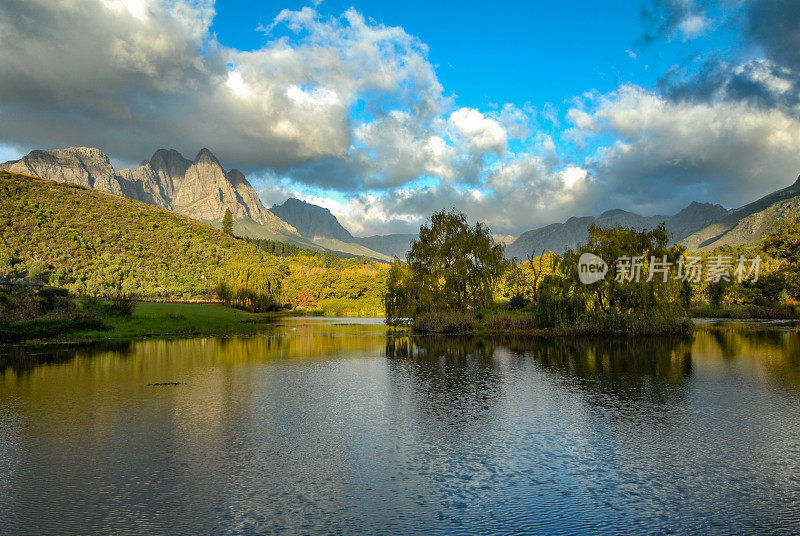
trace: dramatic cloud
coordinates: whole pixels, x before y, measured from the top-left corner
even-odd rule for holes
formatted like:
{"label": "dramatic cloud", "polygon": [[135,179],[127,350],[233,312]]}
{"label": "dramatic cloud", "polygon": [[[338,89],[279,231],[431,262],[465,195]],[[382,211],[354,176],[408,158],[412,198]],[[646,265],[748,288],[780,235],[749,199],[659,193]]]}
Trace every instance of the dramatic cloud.
{"label": "dramatic cloud", "polygon": [[798,30],[800,22],[800,3],[795,0],[750,0],[745,3],[746,15],[745,33],[761,47],[767,58],[780,65],[795,70],[800,70],[800,34]]}
{"label": "dramatic cloud", "polygon": [[742,38],[762,54],[755,57],[743,58],[727,58],[713,57],[702,62],[698,69],[694,61],[673,68],[665,74],[659,84],[662,91],[674,100],[713,101],[743,101],[766,109],[779,108],[785,112],[796,116],[800,115],[800,40],[800,3],[792,0],[748,0],[741,3]]}
{"label": "dramatic cloud", "polygon": [[590,103],[591,113],[576,109],[572,115],[578,119],[576,133],[581,137],[594,136],[617,139],[613,144],[601,147],[587,164],[610,195],[625,206],[638,208],[644,212],[667,208],[677,211],[692,195],[699,199],[713,199],[733,207],[792,183],[800,166],[797,150],[800,145],[800,120],[777,110],[766,110],[740,102],[695,103],[673,101],[636,86],[625,86]]}
{"label": "dramatic cloud", "polygon": [[243,53],[218,44],[208,32],[214,13],[212,5],[200,2],[118,1],[98,0],[72,3],[37,0],[9,0],[0,9],[0,114],[6,138],[0,142],[52,146],[99,145],[116,156],[137,161],[159,146],[176,146],[191,154],[204,145],[210,147],[226,162],[251,168],[265,167],[284,168],[311,160],[346,156],[351,147],[353,128],[350,108],[357,99],[365,99],[370,113],[383,113],[379,104],[385,100],[422,121],[438,116],[444,98],[424,45],[401,29],[368,23],[352,9],[338,18],[321,18],[309,7],[297,12],[283,11],[267,31],[283,28],[290,35],[272,39],[263,49]]}

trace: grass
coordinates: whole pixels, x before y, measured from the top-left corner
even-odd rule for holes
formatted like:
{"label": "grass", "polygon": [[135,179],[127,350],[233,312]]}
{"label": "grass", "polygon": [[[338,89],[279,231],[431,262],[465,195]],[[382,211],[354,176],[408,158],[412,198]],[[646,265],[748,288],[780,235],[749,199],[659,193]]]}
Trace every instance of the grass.
{"label": "grass", "polygon": [[263,327],[272,316],[261,314],[252,314],[215,304],[160,303],[150,302],[137,302],[131,315],[127,317],[108,316],[101,319],[103,327],[95,326],[88,329],[79,329],[57,335],[40,338],[41,342],[85,342],[128,341],[152,338],[177,338],[203,336],[222,336],[254,333]]}
{"label": "grass", "polygon": [[706,306],[693,308],[690,312],[690,316],[694,318],[746,319],[795,319],[800,318],[800,307],[791,305],[767,306],[747,306],[743,305],[726,307],[713,307],[708,305]]}
{"label": "grass", "polygon": [[672,311],[655,309],[646,311],[625,313],[616,311],[600,312],[584,315],[574,322],[560,324],[554,327],[541,325],[537,320],[537,316],[529,311],[508,311],[496,310],[480,311],[476,316],[470,313],[434,312],[425,313],[414,321],[413,330],[417,333],[465,334],[470,333],[497,333],[570,336],[574,335],[626,337],[656,335],[685,335],[691,333],[693,326],[692,320]]}

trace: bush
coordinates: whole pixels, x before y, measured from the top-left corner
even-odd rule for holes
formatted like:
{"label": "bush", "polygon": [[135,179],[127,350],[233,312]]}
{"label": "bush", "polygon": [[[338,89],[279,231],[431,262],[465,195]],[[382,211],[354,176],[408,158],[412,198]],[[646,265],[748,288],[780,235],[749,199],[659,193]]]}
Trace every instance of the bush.
{"label": "bush", "polygon": [[415,332],[424,333],[467,333],[473,331],[475,326],[474,317],[468,313],[454,312],[430,312],[422,315],[415,319],[413,326]]}
{"label": "bush", "polygon": [[598,312],[588,315],[580,320],[571,331],[579,334],[596,335],[657,335],[690,334],[693,328],[693,322],[672,310],[655,308],[638,311],[622,312],[615,309],[604,312]]}
{"label": "bush", "polygon": [[120,299],[109,302],[106,308],[106,310],[109,315],[123,318],[129,318],[132,316],[135,306],[135,301],[128,299]]}
{"label": "bush", "polygon": [[536,322],[534,316],[530,314],[523,314],[511,315],[507,313],[500,313],[488,319],[487,319],[484,325],[488,330],[497,331],[527,331],[536,329]]}
{"label": "bush", "polygon": [[513,310],[517,310],[522,309],[530,303],[528,299],[522,294],[514,294],[510,299],[508,303],[508,309]]}

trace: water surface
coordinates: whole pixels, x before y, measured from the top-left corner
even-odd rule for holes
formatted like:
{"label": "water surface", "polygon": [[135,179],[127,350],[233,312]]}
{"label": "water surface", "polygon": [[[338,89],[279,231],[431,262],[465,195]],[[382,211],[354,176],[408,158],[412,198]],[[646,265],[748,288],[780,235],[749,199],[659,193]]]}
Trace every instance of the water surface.
{"label": "water surface", "polygon": [[[374,322],[291,319],[255,337],[142,342],[114,347],[74,348],[8,353],[0,358],[0,534],[164,533],[169,534],[409,534],[621,534],[797,534],[800,530],[800,337],[793,323],[704,324],[692,340],[660,338],[631,341],[464,338],[391,336]],[[152,387],[159,382],[180,382],[186,385]]]}

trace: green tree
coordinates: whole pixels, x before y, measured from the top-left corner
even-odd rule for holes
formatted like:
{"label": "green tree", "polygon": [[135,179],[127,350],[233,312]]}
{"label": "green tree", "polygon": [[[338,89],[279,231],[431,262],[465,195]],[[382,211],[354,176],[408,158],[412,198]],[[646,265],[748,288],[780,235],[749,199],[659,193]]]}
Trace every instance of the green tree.
{"label": "green tree", "polygon": [[253,258],[243,256],[236,259],[220,268],[216,275],[216,292],[220,300],[227,305],[244,309],[252,312],[265,311],[274,308],[280,294],[281,286],[278,273],[257,262]]}
{"label": "green tree", "polygon": [[786,286],[787,293],[794,299],[800,299],[800,216],[794,216],[783,220],[774,232],[765,238],[762,245],[764,251],[778,261],[779,265],[778,269]]}
{"label": "green tree", "polygon": [[454,311],[477,310],[488,306],[492,303],[494,290],[505,268],[502,245],[494,241],[488,228],[479,222],[473,228],[469,225],[465,214],[454,209],[448,212],[444,210],[434,213],[427,224],[421,227],[418,239],[413,240],[407,257],[408,273],[403,273],[402,267],[396,262],[389,274],[385,303],[388,307],[387,318],[415,317],[422,312],[433,311]]}
{"label": "green tree", "polygon": [[[669,236],[663,225],[651,230],[638,230],[619,227],[609,229],[591,226],[587,243],[579,248],[577,252],[568,251],[564,257],[565,276],[571,278],[576,293],[587,292],[591,308],[603,310],[614,309],[620,311],[645,310],[670,303],[679,305],[684,302],[679,297],[687,291],[681,288],[685,283],[675,278],[676,267],[686,248],[680,245],[669,245]],[[592,253],[605,260],[609,267],[609,274],[603,279],[590,285],[582,285],[578,280],[578,259],[582,253]],[[632,280],[620,280],[615,277],[616,262],[623,259],[630,260],[629,274]],[[663,264],[653,268],[670,270],[665,279],[664,274],[654,271],[653,279],[649,280],[651,259]],[[640,260],[639,272],[633,265],[634,257]]]}
{"label": "green tree", "polygon": [[222,231],[229,235],[233,235],[233,220],[232,213],[230,209],[226,209],[226,211],[222,220]]}

